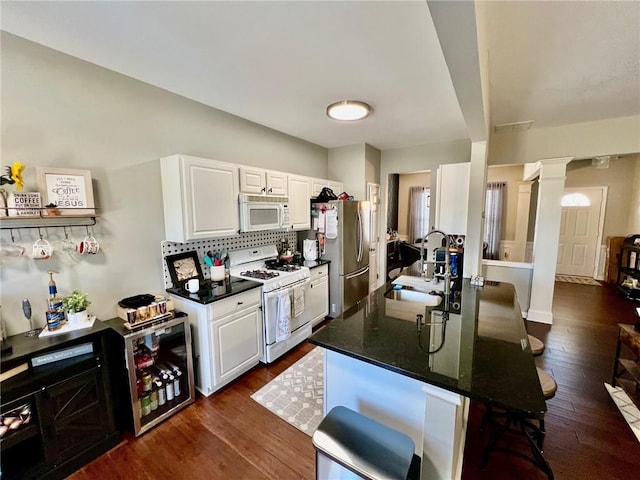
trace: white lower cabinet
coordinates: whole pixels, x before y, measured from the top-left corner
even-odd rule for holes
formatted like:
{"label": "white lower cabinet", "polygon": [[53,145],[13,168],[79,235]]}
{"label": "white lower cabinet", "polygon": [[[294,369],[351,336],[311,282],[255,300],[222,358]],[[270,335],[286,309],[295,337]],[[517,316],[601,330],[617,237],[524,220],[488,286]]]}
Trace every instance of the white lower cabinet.
{"label": "white lower cabinet", "polygon": [[324,320],[329,312],[329,288],[328,265],[324,265],[310,270],[311,279],[308,298],[308,308],[311,313],[312,327]]}
{"label": "white lower cabinet", "polygon": [[257,288],[205,305],[172,295],[176,309],[188,313],[192,328],[193,347],[195,358],[195,378],[197,390],[205,396],[210,395],[258,364],[264,348],[261,301],[261,288]]}

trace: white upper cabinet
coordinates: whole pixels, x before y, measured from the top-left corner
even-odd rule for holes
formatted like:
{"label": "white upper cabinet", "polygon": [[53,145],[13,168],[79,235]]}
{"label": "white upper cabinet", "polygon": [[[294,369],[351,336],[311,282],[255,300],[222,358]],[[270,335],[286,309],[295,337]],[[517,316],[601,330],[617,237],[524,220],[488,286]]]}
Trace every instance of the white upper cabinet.
{"label": "white upper cabinet", "polygon": [[310,201],[311,179],[307,177],[295,175],[288,175],[289,207],[289,214],[292,230],[307,230],[311,228],[310,217]]}
{"label": "white upper cabinet", "polygon": [[334,193],[337,196],[344,191],[344,187],[342,182],[333,181],[329,180],[328,182],[328,186]]}
{"label": "white upper cabinet", "polygon": [[288,196],[288,175],[285,173],[249,167],[239,167],[240,187],[240,192],[249,194],[279,196],[284,197]]}
{"label": "white upper cabinet", "polygon": [[330,187],[336,196],[343,192],[343,184],[340,182],[332,181],[324,179],[312,178],[311,195],[314,198],[318,197],[323,188],[326,187]]}
{"label": "white upper cabinet", "polygon": [[219,237],[229,237],[237,234],[239,229],[238,184],[238,169],[236,165],[185,155],[174,155],[161,159],[161,174],[166,240],[183,243],[188,241]]}
{"label": "white upper cabinet", "polygon": [[457,163],[440,165],[437,170],[437,193],[435,223],[436,227],[448,234],[453,235],[466,235],[468,204],[470,169],[470,163]]}

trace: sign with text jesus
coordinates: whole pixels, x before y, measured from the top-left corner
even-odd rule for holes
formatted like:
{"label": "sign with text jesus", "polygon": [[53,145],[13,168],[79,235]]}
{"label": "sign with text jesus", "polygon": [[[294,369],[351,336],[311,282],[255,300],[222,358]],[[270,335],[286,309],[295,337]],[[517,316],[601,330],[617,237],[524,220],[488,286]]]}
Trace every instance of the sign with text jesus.
{"label": "sign with text jesus", "polygon": [[93,192],[90,171],[58,168],[38,167],[38,181],[45,205],[54,204],[60,211],[62,215],[91,215],[95,213],[94,207]]}

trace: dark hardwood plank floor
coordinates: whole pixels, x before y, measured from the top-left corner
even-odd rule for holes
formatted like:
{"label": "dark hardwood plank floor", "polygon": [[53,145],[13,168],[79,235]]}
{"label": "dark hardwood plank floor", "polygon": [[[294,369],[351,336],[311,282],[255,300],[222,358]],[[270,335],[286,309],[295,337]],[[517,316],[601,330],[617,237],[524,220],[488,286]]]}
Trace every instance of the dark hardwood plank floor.
{"label": "dark hardwood plank floor", "polygon": [[[118,446],[72,475],[73,480],[136,478],[141,479],[314,479],[314,450],[309,437],[269,412],[251,399],[250,395],[298,360],[313,347],[305,342],[273,365],[256,367],[229,386],[208,398],[198,396],[194,404],[137,439],[128,434]],[[608,284],[602,287],[556,283],[553,326],[529,322],[528,330],[546,343],[546,351],[535,360],[539,366],[549,371],[558,382],[558,393],[547,403],[545,453],[557,479],[577,479],[620,480],[640,478],[640,446],[602,385],[611,380],[617,335],[617,323],[635,322],[634,304],[623,299]],[[466,444],[462,479],[530,479],[534,480],[546,478],[539,470],[517,457],[502,453],[494,453],[485,471],[480,469],[480,459],[486,439],[477,429],[485,407],[472,401]],[[527,449],[518,438],[513,443]]]}

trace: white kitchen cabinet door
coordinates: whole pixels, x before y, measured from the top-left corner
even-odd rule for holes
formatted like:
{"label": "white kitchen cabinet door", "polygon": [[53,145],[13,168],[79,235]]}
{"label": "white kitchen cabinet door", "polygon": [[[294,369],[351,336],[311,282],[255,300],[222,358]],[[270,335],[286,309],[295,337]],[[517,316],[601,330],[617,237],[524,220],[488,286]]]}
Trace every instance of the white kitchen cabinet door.
{"label": "white kitchen cabinet door", "polygon": [[320,193],[324,187],[328,186],[328,180],[315,178],[312,178],[311,193],[311,197],[315,198],[318,197]]}
{"label": "white kitchen cabinet door", "polygon": [[219,319],[211,321],[209,329],[211,348],[213,355],[211,360],[212,366],[214,390],[218,389],[259,363],[263,351],[262,322],[262,311],[257,305],[231,314]]}
{"label": "white kitchen cabinet door", "polygon": [[456,164],[447,164],[439,166],[437,172],[437,193],[435,223],[437,229],[441,230],[448,234],[454,235],[466,235],[468,203],[470,170],[470,163],[460,163]]}
{"label": "white kitchen cabinet door", "polygon": [[183,155],[174,155],[161,159],[161,173],[166,240],[183,243],[188,241],[219,237],[228,237],[237,234],[239,229],[238,184],[238,167],[232,164]]}
{"label": "white kitchen cabinet door", "polygon": [[262,195],[266,195],[266,178],[265,171],[261,169],[255,169],[247,167],[240,167],[239,170],[240,192],[249,194]]}
{"label": "white kitchen cabinet door", "polygon": [[311,181],[311,198],[317,198],[320,194],[323,188],[328,187],[333,191],[336,196],[343,192],[344,188],[343,183],[335,181],[331,181],[326,179],[312,178]]}
{"label": "white kitchen cabinet door", "polygon": [[344,187],[342,182],[332,181],[328,181],[328,186],[334,193],[337,196],[344,191]]}
{"label": "white kitchen cabinet door", "polygon": [[239,167],[240,192],[250,194],[285,197],[288,195],[287,174],[280,172],[248,167]]}
{"label": "white kitchen cabinet door", "polygon": [[267,195],[277,196],[282,197],[286,197],[289,195],[288,188],[288,176],[286,173],[271,171],[266,171],[266,191]]}
{"label": "white kitchen cabinet door", "polygon": [[311,270],[311,280],[308,298],[308,308],[311,313],[312,326],[314,326],[325,319],[329,312],[329,299],[328,266],[325,265]]}
{"label": "white kitchen cabinet door", "polygon": [[310,215],[310,193],[311,181],[309,177],[293,175],[289,175],[288,180],[289,202],[288,202],[291,227],[294,230],[309,230],[311,226]]}

